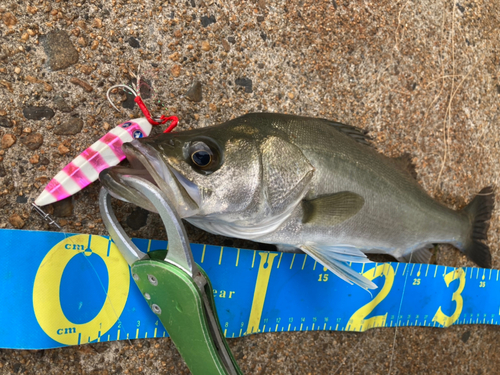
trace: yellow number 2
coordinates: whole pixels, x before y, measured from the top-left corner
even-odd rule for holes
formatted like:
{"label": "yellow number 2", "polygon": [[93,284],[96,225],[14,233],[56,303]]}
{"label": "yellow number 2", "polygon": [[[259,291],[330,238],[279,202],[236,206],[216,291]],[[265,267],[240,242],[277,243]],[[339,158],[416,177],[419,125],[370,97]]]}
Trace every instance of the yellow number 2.
{"label": "yellow number 2", "polygon": [[371,328],[385,326],[386,319],[388,314],[375,316],[368,319],[366,318],[380,302],[384,300],[391,290],[394,280],[395,275],[393,267],[387,263],[385,264],[379,265],[374,269],[364,272],[363,275],[370,280],[373,280],[378,277],[385,276],[385,281],[382,288],[375,298],[357,310],[351,317],[347,326],[346,330],[351,331],[357,331],[362,332]]}
{"label": "yellow number 2", "polygon": [[444,275],[444,280],[448,288],[452,281],[459,279],[459,285],[457,289],[452,296],[452,301],[456,301],[456,307],[454,313],[450,316],[443,313],[441,307],[439,307],[433,319],[436,322],[440,324],[445,327],[448,327],[454,323],[459,317],[462,311],[463,305],[463,299],[461,294],[465,286],[465,273],[463,269],[459,268]]}

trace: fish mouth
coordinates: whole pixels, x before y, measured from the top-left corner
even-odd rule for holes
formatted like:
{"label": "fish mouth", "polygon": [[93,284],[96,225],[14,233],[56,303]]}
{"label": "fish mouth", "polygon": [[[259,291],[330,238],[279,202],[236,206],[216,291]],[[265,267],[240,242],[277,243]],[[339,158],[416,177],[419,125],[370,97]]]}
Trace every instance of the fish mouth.
{"label": "fish mouth", "polygon": [[165,162],[157,150],[146,144],[141,143],[137,139],[131,142],[122,144],[122,149],[131,165],[131,168],[119,166],[109,168],[102,171],[99,176],[100,180],[112,196],[120,200],[134,204],[153,212],[158,212],[145,196],[138,191],[127,184],[122,177],[125,176],[137,176],[146,179],[154,184],[167,196],[169,200],[175,204],[179,216],[183,218],[196,215],[200,208],[202,199],[201,193],[199,187],[188,179],[181,173]]}

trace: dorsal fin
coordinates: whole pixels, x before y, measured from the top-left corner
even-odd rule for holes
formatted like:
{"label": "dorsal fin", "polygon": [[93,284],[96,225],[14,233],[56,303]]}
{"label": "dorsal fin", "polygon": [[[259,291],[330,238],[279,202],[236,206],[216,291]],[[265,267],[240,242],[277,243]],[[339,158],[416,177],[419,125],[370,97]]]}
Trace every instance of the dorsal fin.
{"label": "dorsal fin", "polygon": [[353,126],[340,123],[328,120],[325,120],[326,123],[331,126],[338,131],[350,137],[359,143],[369,146],[373,146],[370,142],[371,138],[368,134],[368,130],[361,129]]}
{"label": "dorsal fin", "polygon": [[406,153],[398,157],[393,158],[391,159],[399,169],[407,173],[413,177],[414,179],[418,179],[417,178],[416,168],[412,161],[412,158],[410,154]]}

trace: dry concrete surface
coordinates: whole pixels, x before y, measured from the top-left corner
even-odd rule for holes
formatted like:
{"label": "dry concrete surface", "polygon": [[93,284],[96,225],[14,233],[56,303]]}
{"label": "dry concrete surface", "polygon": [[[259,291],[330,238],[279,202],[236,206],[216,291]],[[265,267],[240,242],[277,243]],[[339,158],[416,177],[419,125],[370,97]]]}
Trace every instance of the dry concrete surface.
{"label": "dry concrete surface", "polygon": [[[115,111],[106,100],[106,91],[114,84],[129,84],[138,73],[147,84],[141,90],[152,113],[177,115],[180,120],[179,131],[213,125],[250,112],[274,112],[323,117],[368,129],[379,151],[391,157],[410,152],[416,165],[419,181],[430,194],[454,209],[462,208],[483,186],[499,186],[500,2],[484,0],[382,0],[310,0],[292,1],[166,0],[74,0],[3,0],[0,4],[0,227],[7,228],[52,230],[30,208],[30,202],[41,192],[47,181],[76,156],[118,123],[141,114],[123,91],[112,94],[122,112]],[[490,374],[500,372],[499,328],[487,326],[455,326],[447,329],[427,328],[373,329],[364,333],[329,332],[261,334],[228,341],[244,374]],[[93,344],[43,351],[0,350],[0,374],[184,374],[189,372],[169,338]],[[99,181],[69,199],[48,208],[67,232],[105,234],[98,207]],[[165,234],[157,217],[126,204],[116,204],[117,216],[133,237],[164,239]],[[254,248],[254,243],[212,236],[189,226],[188,231],[191,241]],[[455,249],[441,246],[434,261],[438,264],[453,266],[474,266]],[[493,213],[489,237],[494,269],[500,266],[498,210]],[[15,257],[15,249],[1,249],[11,255]]]}

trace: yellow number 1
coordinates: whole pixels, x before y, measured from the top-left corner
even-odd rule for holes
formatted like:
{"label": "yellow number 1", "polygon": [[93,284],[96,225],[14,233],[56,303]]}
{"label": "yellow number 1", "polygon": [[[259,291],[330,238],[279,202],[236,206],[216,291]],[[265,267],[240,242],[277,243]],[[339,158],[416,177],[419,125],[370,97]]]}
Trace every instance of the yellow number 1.
{"label": "yellow number 1", "polygon": [[441,307],[439,307],[433,319],[436,322],[440,324],[445,327],[448,327],[454,323],[459,317],[462,311],[463,307],[463,299],[461,294],[465,286],[465,272],[461,268],[450,272],[444,276],[444,280],[448,288],[452,281],[459,279],[459,285],[457,289],[452,296],[452,301],[456,301],[456,308],[454,313],[450,316],[443,313]]}
{"label": "yellow number 1", "polygon": [[376,267],[375,269],[364,272],[363,275],[370,280],[372,280],[383,275],[385,276],[385,281],[383,287],[374,299],[357,310],[351,317],[346,330],[351,331],[359,331],[361,332],[371,328],[385,326],[386,319],[388,314],[375,316],[368,319],[365,319],[381,301],[382,302],[389,293],[393,284],[395,275],[394,270],[390,264],[386,263]]}

